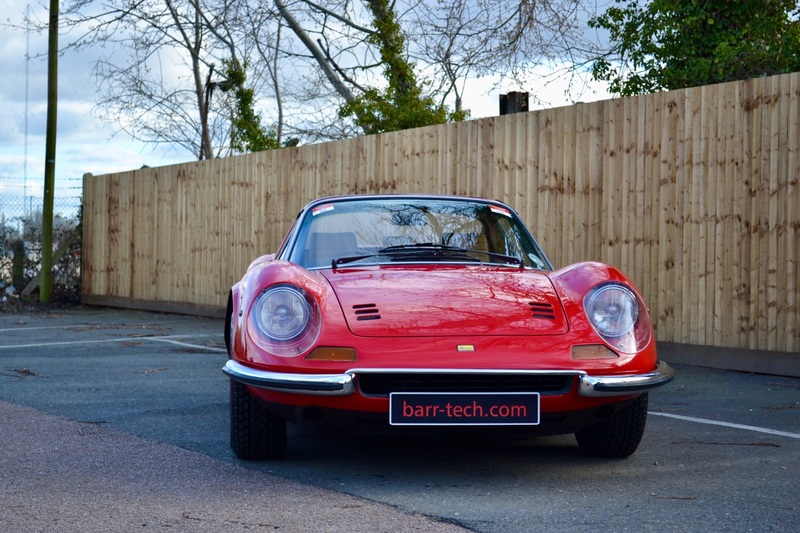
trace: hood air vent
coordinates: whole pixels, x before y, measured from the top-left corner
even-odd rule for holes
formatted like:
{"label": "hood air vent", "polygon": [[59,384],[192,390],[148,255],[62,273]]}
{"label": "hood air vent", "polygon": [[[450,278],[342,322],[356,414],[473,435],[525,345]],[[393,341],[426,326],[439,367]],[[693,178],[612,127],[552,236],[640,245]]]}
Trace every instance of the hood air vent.
{"label": "hood air vent", "polygon": [[547,303],[533,302],[529,302],[529,305],[533,318],[555,320],[556,316],[554,308],[552,304]]}
{"label": "hood air vent", "polygon": [[378,309],[375,304],[358,304],[352,306],[355,313],[357,322],[358,321],[379,320],[381,317]]}

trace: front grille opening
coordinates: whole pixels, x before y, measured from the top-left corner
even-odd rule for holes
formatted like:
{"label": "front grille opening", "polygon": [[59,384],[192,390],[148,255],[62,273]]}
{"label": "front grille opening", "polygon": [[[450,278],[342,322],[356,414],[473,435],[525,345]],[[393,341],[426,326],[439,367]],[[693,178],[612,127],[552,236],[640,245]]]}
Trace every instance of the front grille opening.
{"label": "front grille opening", "polygon": [[547,319],[552,320],[556,320],[556,315],[555,310],[553,305],[548,303],[533,302],[529,302],[529,305],[533,318]]}
{"label": "front grille opening", "polygon": [[543,395],[560,395],[568,393],[572,384],[573,376],[567,375],[529,374],[482,374],[466,373],[462,374],[420,373],[367,373],[358,375],[358,385],[362,394],[370,396],[387,396],[392,392],[537,392]]}

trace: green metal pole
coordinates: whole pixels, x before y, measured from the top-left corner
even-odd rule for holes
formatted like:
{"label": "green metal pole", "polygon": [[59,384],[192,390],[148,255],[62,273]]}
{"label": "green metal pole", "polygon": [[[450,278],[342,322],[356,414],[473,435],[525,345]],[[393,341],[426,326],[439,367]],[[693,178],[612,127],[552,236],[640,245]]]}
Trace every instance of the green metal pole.
{"label": "green metal pole", "polygon": [[58,36],[59,0],[50,0],[49,38],[48,53],[48,100],[46,134],[45,161],[44,192],[42,218],[42,246],[40,292],[40,303],[47,303],[51,300],[52,286],[53,252],[53,210],[56,152],[57,109],[58,89]]}

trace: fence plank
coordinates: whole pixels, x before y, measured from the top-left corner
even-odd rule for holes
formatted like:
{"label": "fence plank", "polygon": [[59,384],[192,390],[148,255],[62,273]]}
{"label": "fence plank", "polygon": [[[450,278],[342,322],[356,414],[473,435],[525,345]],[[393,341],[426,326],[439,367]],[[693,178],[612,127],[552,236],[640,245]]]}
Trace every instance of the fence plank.
{"label": "fence plank", "polygon": [[800,222],[797,217],[800,212],[800,76],[791,76],[783,80],[789,87],[789,101],[787,105],[788,128],[786,157],[787,165],[786,214],[785,236],[781,242],[785,243],[786,261],[785,303],[781,312],[786,316],[785,329],[785,342],[781,351],[800,351],[800,302],[797,297],[800,290]]}

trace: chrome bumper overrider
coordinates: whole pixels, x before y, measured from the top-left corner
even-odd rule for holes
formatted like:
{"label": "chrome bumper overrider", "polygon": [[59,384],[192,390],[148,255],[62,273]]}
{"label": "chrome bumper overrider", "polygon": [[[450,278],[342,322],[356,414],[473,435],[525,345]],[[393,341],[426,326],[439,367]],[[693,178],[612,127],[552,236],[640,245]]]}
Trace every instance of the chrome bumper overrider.
{"label": "chrome bumper overrider", "polygon": [[669,383],[674,378],[675,372],[666,362],[660,361],[654,371],[649,373],[632,375],[599,376],[581,375],[579,381],[579,395],[592,397],[605,396],[616,396],[642,392]]}
{"label": "chrome bumper overrider", "polygon": [[621,396],[643,392],[670,382],[674,377],[674,370],[666,363],[661,361],[653,372],[631,375],[591,376],[581,371],[554,371],[542,370],[520,371],[476,369],[472,370],[456,369],[354,369],[341,374],[298,374],[274,372],[253,369],[230,359],[223,368],[223,372],[236,381],[255,387],[282,392],[311,395],[345,396],[355,393],[355,376],[360,373],[381,372],[412,373],[418,372],[465,373],[487,374],[491,373],[548,374],[576,375],[579,379],[578,394],[585,397]]}
{"label": "chrome bumper overrider", "polygon": [[236,381],[252,386],[265,389],[283,392],[313,395],[326,395],[341,396],[350,395],[355,392],[354,377],[351,373],[339,374],[297,374],[273,372],[253,369],[232,360],[228,360],[222,371]]}

